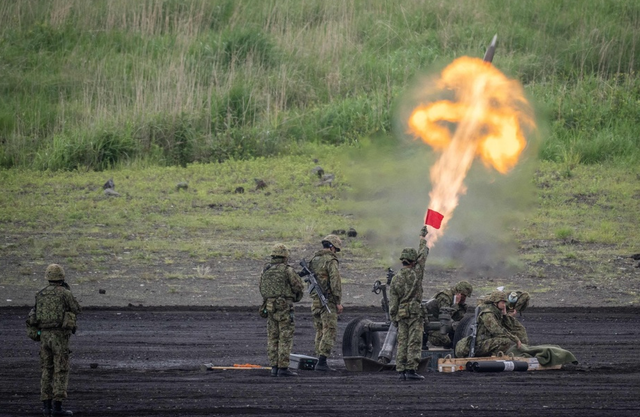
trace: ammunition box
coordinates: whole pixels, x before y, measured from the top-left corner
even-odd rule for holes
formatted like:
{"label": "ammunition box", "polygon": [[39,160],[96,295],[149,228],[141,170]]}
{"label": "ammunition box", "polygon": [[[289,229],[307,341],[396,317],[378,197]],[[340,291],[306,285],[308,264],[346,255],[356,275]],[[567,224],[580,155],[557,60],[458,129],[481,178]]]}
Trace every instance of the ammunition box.
{"label": "ammunition box", "polygon": [[290,354],[290,363],[289,368],[293,369],[308,370],[314,370],[318,360],[317,358],[305,355],[297,354]]}

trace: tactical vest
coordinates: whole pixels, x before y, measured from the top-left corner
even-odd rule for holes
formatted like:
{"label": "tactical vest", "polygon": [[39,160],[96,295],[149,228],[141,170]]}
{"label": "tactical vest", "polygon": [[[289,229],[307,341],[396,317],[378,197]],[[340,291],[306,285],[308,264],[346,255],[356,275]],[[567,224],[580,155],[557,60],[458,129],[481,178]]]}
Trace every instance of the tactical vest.
{"label": "tactical vest", "polygon": [[66,310],[65,301],[61,292],[66,291],[63,287],[53,285],[49,285],[40,291],[36,296],[36,317],[40,329],[61,328],[64,320],[64,314]]}
{"label": "tactical vest", "polygon": [[478,315],[477,341],[476,343],[492,338],[492,336],[484,326],[479,326],[481,315],[490,314],[495,315],[499,322],[501,316],[500,311],[496,307],[491,304],[489,304],[482,308]]}
{"label": "tactical vest", "polygon": [[[316,278],[324,294],[329,300],[333,301],[332,292],[330,286],[330,282],[328,272],[328,265],[330,262],[337,261],[337,257],[329,251],[320,251],[314,255],[310,262],[309,266],[316,276]],[[311,297],[317,297],[314,292]]]}
{"label": "tactical vest", "polygon": [[267,263],[265,265],[260,283],[260,291],[263,298],[273,298],[282,297],[288,299],[295,299],[295,297],[288,281],[287,271],[288,265],[284,263]]}

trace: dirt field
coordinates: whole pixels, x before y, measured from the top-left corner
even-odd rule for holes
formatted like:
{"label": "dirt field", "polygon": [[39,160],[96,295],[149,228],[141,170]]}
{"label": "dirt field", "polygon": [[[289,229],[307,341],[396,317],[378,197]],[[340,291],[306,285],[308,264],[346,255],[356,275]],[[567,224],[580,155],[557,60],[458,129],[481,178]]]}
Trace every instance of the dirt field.
{"label": "dirt field", "polygon": [[[68,406],[76,415],[125,416],[314,415],[324,416],[343,415],[443,416],[462,415],[485,416],[511,415],[526,416],[637,416],[640,412],[640,365],[637,361],[637,347],[640,343],[640,312],[639,308],[529,309],[525,317],[532,344],[553,343],[572,351],[580,362],[578,369],[539,372],[484,374],[461,372],[451,374],[429,373],[424,382],[398,382],[394,372],[352,373],[345,369],[341,354],[341,335],[350,319],[362,316],[382,320],[380,309],[353,308],[341,316],[339,340],[329,363],[338,370],[328,374],[301,370],[297,378],[270,378],[267,370],[201,371],[201,364],[230,365],[240,363],[267,365],[265,322],[247,308],[131,309],[88,309],[79,317],[80,329],[72,340],[73,357]],[[1,308],[0,329],[3,341],[0,350],[0,416],[38,415],[40,411],[38,345],[26,338],[24,324],[26,308]],[[298,309],[294,352],[312,355],[312,324],[306,307]]]}

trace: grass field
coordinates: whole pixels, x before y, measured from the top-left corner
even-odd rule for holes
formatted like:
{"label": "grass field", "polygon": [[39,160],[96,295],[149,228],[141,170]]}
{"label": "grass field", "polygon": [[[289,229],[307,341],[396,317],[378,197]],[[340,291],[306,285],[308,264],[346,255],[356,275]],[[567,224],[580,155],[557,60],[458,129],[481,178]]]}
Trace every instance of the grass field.
{"label": "grass field", "polygon": [[[100,172],[47,172],[12,170],[0,172],[3,189],[0,200],[0,222],[4,231],[0,251],[6,263],[0,277],[0,284],[19,287],[40,285],[39,277],[48,263],[60,262],[82,283],[118,279],[146,282],[150,280],[216,279],[230,275],[242,288],[251,287],[255,278],[237,270],[257,272],[274,242],[283,242],[292,249],[293,261],[311,254],[321,238],[332,231],[353,228],[359,233],[357,238],[344,237],[345,285],[357,292],[369,286],[372,275],[383,275],[384,268],[394,264],[401,247],[416,244],[417,231],[428,200],[426,176],[423,181],[424,194],[401,198],[407,192],[387,175],[378,182],[378,193],[364,200],[359,193],[372,187],[347,167],[343,156],[354,149],[317,148],[318,163],[307,157],[291,156],[170,168],[124,169]],[[482,184],[470,180],[470,191],[458,209],[444,238],[433,247],[429,265],[441,272],[430,278],[439,286],[463,276],[472,278],[480,291],[492,289],[498,283],[525,286],[532,292],[553,298],[558,288],[600,288],[599,294],[615,303],[638,302],[638,269],[628,256],[639,252],[640,240],[635,230],[640,221],[640,171],[613,167],[579,165],[571,169],[555,163],[540,163],[532,177],[508,187],[498,181]],[[322,184],[312,170],[318,165],[336,177],[331,186]],[[102,183],[113,177],[119,197],[103,195]],[[520,189],[516,205],[509,197],[514,186]],[[264,180],[267,188],[257,189],[255,178]],[[188,182],[188,189],[177,189],[177,183]],[[494,189],[504,185],[507,191],[497,194]],[[244,193],[235,193],[238,187],[244,187]],[[408,168],[417,183],[421,180]],[[617,295],[606,295],[611,288]]]}

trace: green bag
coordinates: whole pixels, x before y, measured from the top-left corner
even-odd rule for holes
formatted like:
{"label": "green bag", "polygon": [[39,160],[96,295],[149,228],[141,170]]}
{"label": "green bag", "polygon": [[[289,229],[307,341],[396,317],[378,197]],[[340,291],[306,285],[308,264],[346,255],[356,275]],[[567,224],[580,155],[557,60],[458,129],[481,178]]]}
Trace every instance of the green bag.
{"label": "green bag", "polygon": [[71,312],[65,312],[63,318],[62,329],[65,330],[70,330],[75,332],[76,327],[76,314]]}

